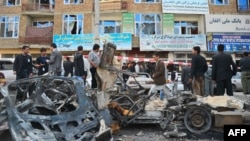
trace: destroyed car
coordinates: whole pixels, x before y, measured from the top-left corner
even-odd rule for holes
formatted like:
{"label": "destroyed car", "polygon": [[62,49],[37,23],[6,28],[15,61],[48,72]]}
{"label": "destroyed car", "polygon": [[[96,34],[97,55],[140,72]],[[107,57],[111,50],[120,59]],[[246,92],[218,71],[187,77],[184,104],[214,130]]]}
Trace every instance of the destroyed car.
{"label": "destroyed car", "polygon": [[3,125],[7,122],[13,140],[17,141],[24,140],[39,140],[62,141],[79,141],[81,140],[108,141],[112,139],[111,130],[107,127],[103,118],[99,112],[86,95],[81,83],[74,78],[49,76],[44,76],[27,79],[22,79],[11,83],[7,86],[1,89],[1,91],[4,96],[4,104],[1,105],[1,117],[0,124]]}

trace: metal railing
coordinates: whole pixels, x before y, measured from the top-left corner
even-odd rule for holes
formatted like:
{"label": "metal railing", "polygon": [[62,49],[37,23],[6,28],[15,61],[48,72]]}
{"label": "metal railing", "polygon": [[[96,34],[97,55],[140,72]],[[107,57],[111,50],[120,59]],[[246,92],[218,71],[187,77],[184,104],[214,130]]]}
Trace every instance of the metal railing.
{"label": "metal railing", "polygon": [[127,2],[122,0],[116,0],[112,1],[101,1],[100,4],[100,11],[111,10],[127,10]]}
{"label": "metal railing", "polygon": [[19,43],[30,44],[34,44],[47,45],[52,43],[52,38],[54,37],[50,36],[52,37],[19,37]]}

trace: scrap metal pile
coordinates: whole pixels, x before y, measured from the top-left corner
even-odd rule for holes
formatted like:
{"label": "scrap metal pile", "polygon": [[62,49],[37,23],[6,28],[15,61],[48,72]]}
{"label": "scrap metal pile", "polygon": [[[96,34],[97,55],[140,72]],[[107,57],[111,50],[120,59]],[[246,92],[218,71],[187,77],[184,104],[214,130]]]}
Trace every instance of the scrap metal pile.
{"label": "scrap metal pile", "polygon": [[99,112],[86,95],[81,83],[73,78],[69,78],[49,76],[41,77],[20,80],[9,84],[6,91],[2,90],[1,92],[4,96],[4,102],[1,108],[1,125],[4,125],[4,122],[8,121],[8,127],[11,133],[12,139],[17,141],[24,140],[49,140],[53,141],[86,140],[111,140],[111,132],[109,128],[107,128],[103,119]]}

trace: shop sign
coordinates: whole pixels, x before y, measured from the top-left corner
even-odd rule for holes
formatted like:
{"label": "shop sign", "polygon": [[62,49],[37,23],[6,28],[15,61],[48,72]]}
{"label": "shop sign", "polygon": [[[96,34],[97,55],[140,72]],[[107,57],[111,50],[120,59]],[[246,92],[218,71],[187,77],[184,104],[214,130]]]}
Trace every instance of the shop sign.
{"label": "shop sign", "polygon": [[229,52],[239,52],[250,51],[250,35],[213,35],[212,37],[212,41],[209,41],[208,44],[208,51],[217,51],[217,48],[218,44],[223,44],[225,46],[224,51]]}
{"label": "shop sign", "polygon": [[162,51],[192,51],[192,48],[195,46],[200,46],[201,48],[201,50],[206,51],[206,36],[201,34],[202,35],[162,35],[156,34],[158,35],[142,35],[140,38],[140,51],[157,51],[155,50]]}

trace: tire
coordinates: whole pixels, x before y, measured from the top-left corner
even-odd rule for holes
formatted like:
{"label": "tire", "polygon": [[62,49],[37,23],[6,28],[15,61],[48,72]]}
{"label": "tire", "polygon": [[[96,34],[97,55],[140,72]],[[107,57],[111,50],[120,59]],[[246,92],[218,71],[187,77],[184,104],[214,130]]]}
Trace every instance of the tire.
{"label": "tire", "polygon": [[212,116],[210,112],[208,112],[208,110],[202,107],[193,107],[189,109],[188,109],[184,116],[184,123],[186,127],[191,133],[198,134],[204,133],[206,132],[211,128],[212,124]]}

